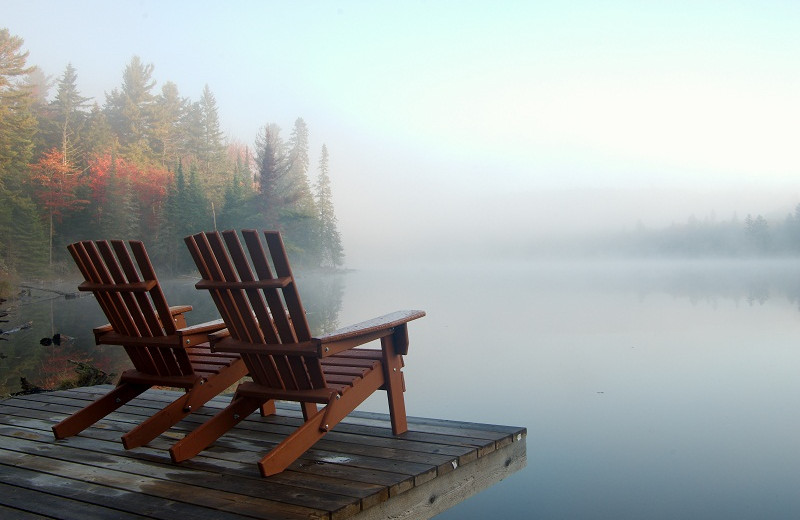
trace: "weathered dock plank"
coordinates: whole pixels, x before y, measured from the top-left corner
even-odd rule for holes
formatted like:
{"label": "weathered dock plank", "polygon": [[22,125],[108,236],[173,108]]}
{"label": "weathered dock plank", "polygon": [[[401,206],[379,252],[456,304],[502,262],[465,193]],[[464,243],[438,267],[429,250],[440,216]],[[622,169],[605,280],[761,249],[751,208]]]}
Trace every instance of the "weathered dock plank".
{"label": "weathered dock plank", "polygon": [[4,518],[203,518],[226,519],[255,518],[269,519],[322,518],[326,519],[429,518],[525,466],[525,428],[409,417],[409,432],[393,437],[387,415],[356,411],[282,473],[262,479],[255,464],[262,454],[302,423],[300,409],[294,404],[279,404],[277,415],[263,418],[255,414],[195,458],[177,465],[170,461],[168,447],[228,404],[229,397],[219,396],[147,445],[127,452],[119,441],[121,435],[176,397],[170,390],[150,390],[74,438],[54,441],[51,426],[109,390],[107,386],[14,397],[0,402],[0,515]]}

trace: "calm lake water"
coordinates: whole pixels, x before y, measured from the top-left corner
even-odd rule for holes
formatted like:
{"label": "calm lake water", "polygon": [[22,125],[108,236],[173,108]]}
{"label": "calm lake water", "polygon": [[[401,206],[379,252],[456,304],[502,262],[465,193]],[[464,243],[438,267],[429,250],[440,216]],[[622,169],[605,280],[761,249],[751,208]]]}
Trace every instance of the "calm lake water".
{"label": "calm lake water", "polygon": [[[553,263],[366,269],[329,277],[300,276],[299,283],[313,328],[320,330],[346,325],[401,308],[423,308],[429,315],[409,325],[411,342],[406,371],[408,412],[413,415],[528,427],[528,468],[448,511],[438,518],[534,518],[641,519],[682,518],[727,519],[800,518],[800,377],[800,261],[730,262]],[[7,336],[11,341],[0,342],[0,379],[6,392],[15,390],[21,372],[33,381],[50,375],[64,358],[91,358],[112,372],[124,367],[124,360],[115,349],[91,347],[91,327],[104,321],[92,297],[22,302],[11,310],[14,321],[34,321],[35,327]],[[193,279],[166,282],[169,302],[195,304],[195,322],[216,316],[208,294],[193,290]],[[56,331],[75,338],[62,348],[41,347],[37,340]],[[365,402],[364,409],[387,412],[383,393]]]}

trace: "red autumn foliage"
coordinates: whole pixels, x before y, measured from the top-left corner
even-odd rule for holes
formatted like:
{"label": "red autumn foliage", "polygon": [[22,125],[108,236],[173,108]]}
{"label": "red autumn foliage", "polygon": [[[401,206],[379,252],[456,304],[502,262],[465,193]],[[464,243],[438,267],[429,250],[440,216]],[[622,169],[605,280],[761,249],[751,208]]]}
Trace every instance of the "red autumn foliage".
{"label": "red autumn foliage", "polygon": [[81,200],[76,197],[76,189],[80,183],[80,179],[77,169],[69,162],[64,160],[62,152],[58,148],[54,148],[44,154],[39,161],[31,166],[32,180],[35,186],[35,195],[38,200],[48,211],[49,215],[60,223],[65,212],[72,209],[76,209],[88,203],[86,200]]}
{"label": "red autumn foliage", "polygon": [[126,190],[130,190],[138,201],[141,212],[140,216],[146,229],[154,230],[157,224],[157,215],[165,200],[168,186],[171,181],[171,172],[165,169],[153,166],[141,167],[122,158],[108,153],[94,157],[90,162],[89,171],[89,185],[91,189],[93,201],[99,209],[110,204],[121,204],[124,199]]}

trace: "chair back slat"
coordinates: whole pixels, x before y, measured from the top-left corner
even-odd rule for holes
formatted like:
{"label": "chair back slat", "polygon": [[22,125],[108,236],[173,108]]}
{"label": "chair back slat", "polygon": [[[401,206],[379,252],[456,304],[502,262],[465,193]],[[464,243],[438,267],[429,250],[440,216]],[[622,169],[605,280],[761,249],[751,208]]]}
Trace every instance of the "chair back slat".
{"label": "chair back slat", "polygon": [[[133,338],[154,338],[174,334],[176,330],[170,310],[152,267],[143,244],[132,240],[129,245],[137,262],[132,259],[125,242],[118,241],[84,241],[67,246],[87,283],[86,288],[91,290],[116,333]],[[190,375],[194,373],[188,354],[182,346],[169,348],[141,345],[125,345],[124,347],[136,369],[141,372],[154,375],[169,376]]]}
{"label": "chair back slat", "polygon": [[[261,328],[271,331],[270,337],[273,344],[297,343],[297,338],[287,317],[286,310],[280,295],[278,287],[264,287],[257,293],[262,294],[268,305],[267,317],[269,321]],[[285,388],[296,389],[308,389],[313,388],[313,384],[309,379],[303,359],[295,356],[272,356],[284,382]],[[254,267],[260,280],[269,281],[274,279],[263,247],[258,237],[258,232],[251,230],[244,230],[243,234]],[[238,237],[234,231],[227,231],[222,233],[233,256],[245,255]],[[249,266],[245,260],[238,262],[250,273]]]}
{"label": "chair back slat", "polygon": [[[291,344],[310,339],[308,326],[280,235],[275,233],[276,240],[267,236],[269,255],[256,231],[248,230],[242,232],[247,248],[246,252],[236,231],[198,233],[185,239],[203,279],[197,286],[209,291],[232,337],[237,340],[254,344]],[[289,390],[302,390],[325,387],[325,382],[319,359],[314,356],[275,356],[263,354],[244,354],[243,358],[254,380],[260,385]],[[287,283],[274,283],[273,265],[278,277],[287,277]],[[259,285],[257,281],[273,281]],[[276,263],[275,254],[282,258]]]}
{"label": "chair back slat", "polygon": [[[175,325],[166,298],[160,285],[156,284],[149,292],[150,297],[160,320],[161,326],[163,333],[167,335],[174,334],[176,331]],[[138,265],[142,275],[145,280],[157,280],[156,275],[142,242],[138,241],[131,241],[130,246]],[[118,255],[123,255],[127,262],[123,266],[128,274],[129,278],[136,275],[136,271],[124,246],[123,241],[115,241],[113,244]]]}
{"label": "chair back slat", "polygon": [[[280,327],[288,327],[296,341],[308,341],[311,337],[310,329],[302,303],[297,289],[281,235],[276,231],[265,231],[264,233],[272,262],[277,277],[291,280],[281,291],[286,308],[281,308]],[[313,381],[325,380],[318,358],[305,364],[313,388]],[[259,261],[254,261],[256,266],[264,270],[265,277],[270,272],[262,247],[258,256]],[[255,231],[242,232],[247,240],[249,236],[254,248],[257,241],[260,246],[260,241]],[[277,295],[277,290],[272,291]]]}
{"label": "chair back slat", "polygon": [[[266,343],[271,344],[285,343],[285,335],[283,342],[278,336],[272,312],[273,306],[268,307],[264,300],[274,299],[269,292],[262,292],[257,287],[243,289],[246,295],[260,330]],[[229,254],[238,274],[238,282],[250,282],[255,281],[253,274],[244,251],[236,233],[232,231],[225,231],[222,235]],[[292,368],[292,360],[284,356],[272,356],[270,366],[274,368],[283,388],[293,388],[298,386],[294,373],[302,368],[298,363]],[[268,361],[262,359],[262,363]]]}
{"label": "chair back slat", "polygon": [[[122,309],[125,317],[124,321],[134,326],[127,331],[127,334],[143,337],[152,337],[161,335],[160,326],[149,305],[143,305],[142,297],[146,300],[147,296],[141,293],[128,292],[119,294],[123,303]],[[94,244],[102,258],[98,257],[90,251],[94,263],[99,269],[109,273],[102,278],[110,277],[112,282],[110,285],[141,281],[135,273],[126,277],[119,263],[124,263],[123,258],[117,259],[108,242],[103,241]]]}
{"label": "chair back slat", "polygon": [[[111,283],[110,275],[103,276],[101,272],[104,268],[101,261],[99,267],[96,259],[99,255],[93,242],[80,242],[69,246],[68,248],[86,281],[109,284]],[[126,334],[139,333],[134,326],[132,330],[130,321],[124,318],[125,305],[122,299],[122,295],[111,292],[100,292],[95,295],[110,323],[118,332]],[[94,251],[95,255],[90,255],[90,251]]]}
{"label": "chair back slat", "polygon": [[[241,290],[219,289],[211,288],[209,291],[232,337],[239,340],[256,344],[263,343],[263,336],[248,306],[247,301]],[[234,278],[230,263],[217,233],[200,233],[193,236],[186,237],[185,241],[203,279],[220,282]],[[261,360],[258,356],[247,354],[242,356],[254,380],[265,381],[270,387],[283,388],[283,383],[273,359]]]}

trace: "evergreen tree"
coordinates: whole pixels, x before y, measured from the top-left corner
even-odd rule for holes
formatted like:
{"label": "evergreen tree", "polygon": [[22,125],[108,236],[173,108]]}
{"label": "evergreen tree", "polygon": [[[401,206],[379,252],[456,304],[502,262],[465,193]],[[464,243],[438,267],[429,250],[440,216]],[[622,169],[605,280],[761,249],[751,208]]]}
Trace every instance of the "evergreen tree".
{"label": "evergreen tree", "polygon": [[153,114],[153,131],[152,148],[154,153],[159,157],[159,161],[162,166],[173,165],[178,162],[185,150],[185,131],[184,127],[186,115],[188,108],[188,99],[180,97],[176,84],[167,81],[162,87],[161,94],[155,98]]}
{"label": "evergreen tree", "polygon": [[21,50],[24,40],[9,33],[8,29],[0,29],[0,257],[6,269],[15,270],[23,274],[34,274],[43,267],[47,259],[46,238],[37,214],[35,205],[25,190],[29,173],[28,165],[32,159],[37,123],[33,110],[37,99],[30,83],[25,84],[25,77],[36,69],[26,65],[28,53]]}
{"label": "evergreen tree", "polygon": [[224,229],[234,229],[254,227],[250,218],[253,213],[252,209],[253,195],[250,179],[248,162],[250,157],[238,155],[233,175],[225,191],[224,204],[219,219],[219,228]]}
{"label": "evergreen tree", "polygon": [[153,136],[153,105],[155,100],[152,90],[156,81],[151,79],[154,66],[150,64],[145,65],[138,56],[134,56],[129,64],[124,70],[121,90],[114,89],[111,94],[107,94],[106,111],[109,122],[120,144],[122,153],[124,157],[138,164],[145,164],[153,159],[154,155],[150,143]]}
{"label": "evergreen tree", "polygon": [[83,137],[82,141],[87,164],[90,157],[101,155],[110,151],[115,145],[114,133],[104,111],[95,103],[92,107],[87,117],[87,121],[84,126]]}
{"label": "evergreen tree", "polygon": [[81,96],[77,87],[77,73],[72,65],[68,64],[58,84],[56,95],[50,105],[53,118],[58,134],[60,148],[64,164],[78,164],[79,158],[83,163],[80,147],[80,132],[87,120],[85,110],[88,106],[89,98]]}
{"label": "evergreen tree", "polygon": [[185,187],[185,182],[182,165],[179,161],[175,175],[171,177],[167,189],[167,193],[161,218],[158,235],[153,253],[153,261],[171,273],[176,273],[180,268],[179,264],[178,245],[182,239],[181,233],[180,196]]}
{"label": "evergreen tree", "polygon": [[8,265],[21,274],[29,276],[40,274],[46,269],[48,254],[46,232],[38,216],[35,204],[27,197],[12,197],[11,204],[11,240],[7,243],[11,245],[9,253],[11,260]]}
{"label": "evergreen tree", "polygon": [[319,237],[319,243],[321,251],[320,260],[321,267],[329,267],[334,268],[342,265],[344,253],[341,242],[341,237],[337,227],[337,222],[333,205],[329,173],[329,158],[326,145],[323,145],[319,165],[319,173],[316,185],[316,193],[319,225],[318,229]]}
{"label": "evergreen tree", "polygon": [[289,142],[286,174],[283,178],[278,192],[283,194],[284,207],[280,218],[289,243],[299,254],[298,259],[303,263],[318,263],[320,250],[316,230],[318,226],[317,217],[317,210],[308,176],[309,160],[308,129],[303,119],[297,118]]}
{"label": "evergreen tree", "polygon": [[33,148],[32,157],[35,158],[54,147],[54,141],[47,141],[49,127],[54,126],[52,111],[47,100],[50,88],[53,82],[51,78],[45,75],[43,71],[38,67],[34,66],[29,73],[24,76],[21,84],[23,89],[30,93],[30,104],[28,108],[33,116],[36,120],[36,131],[33,138]]}
{"label": "evergreen tree", "polygon": [[29,85],[24,84],[24,77],[33,71],[34,67],[26,67],[28,52],[21,51],[23,40],[16,36],[11,36],[8,29],[0,29],[0,179],[7,190],[16,191],[21,189],[34,148],[34,137],[37,130],[37,122],[32,110],[35,98]]}
{"label": "evergreen tree", "polygon": [[275,125],[269,125],[264,128],[263,133],[257,142],[258,186],[258,202],[257,207],[260,219],[260,227],[271,229],[280,229],[279,219],[283,205],[282,195],[279,191],[283,177],[286,171],[286,162],[283,142],[279,136],[279,128]]}
{"label": "evergreen tree", "polygon": [[191,165],[188,179],[187,180],[183,199],[182,216],[185,225],[182,236],[185,236],[212,229],[213,225],[213,221],[210,209],[210,202],[203,189],[198,178],[197,171],[195,167]]}

